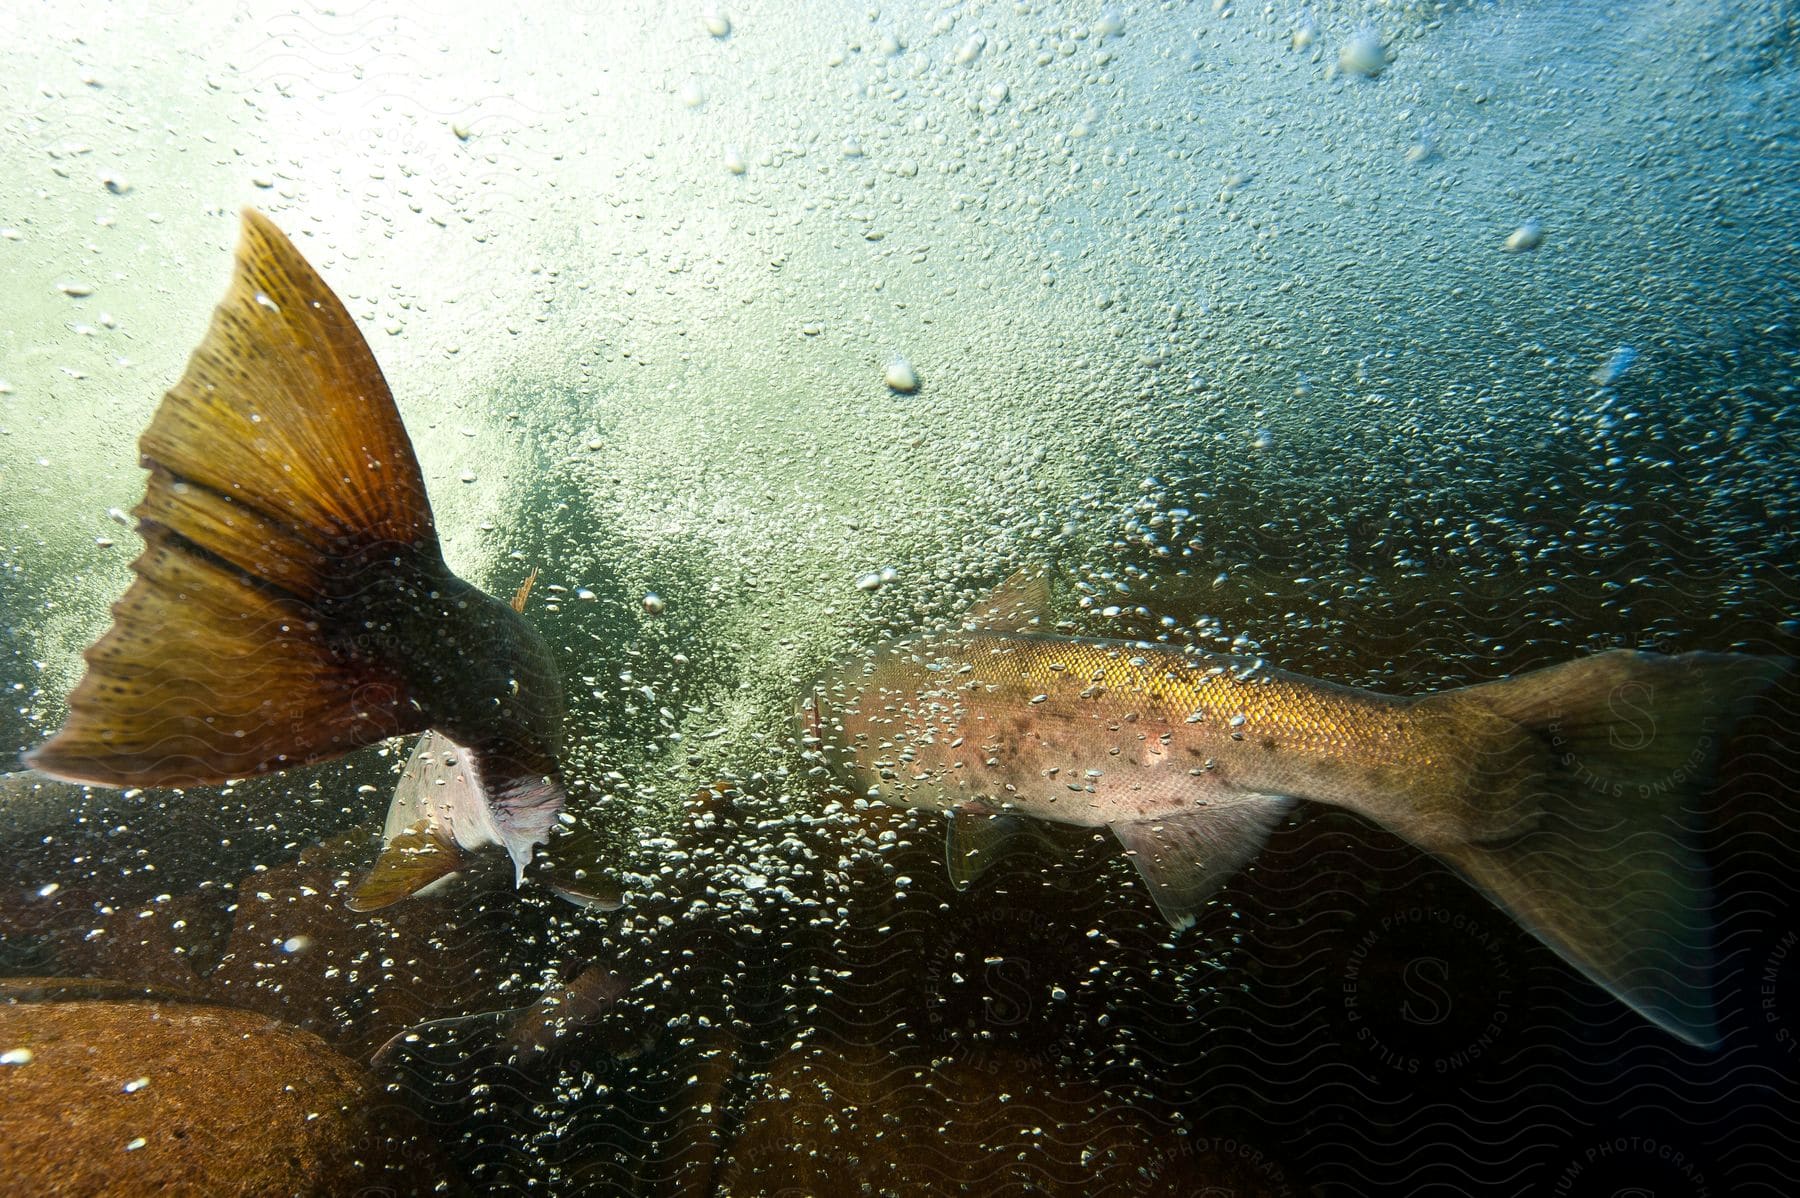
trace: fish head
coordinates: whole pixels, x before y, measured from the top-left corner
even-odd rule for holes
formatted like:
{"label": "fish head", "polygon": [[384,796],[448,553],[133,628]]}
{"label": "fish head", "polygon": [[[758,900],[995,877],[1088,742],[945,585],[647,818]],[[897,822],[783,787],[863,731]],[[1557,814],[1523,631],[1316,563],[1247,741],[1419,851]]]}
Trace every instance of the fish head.
{"label": "fish head", "polygon": [[839,660],[822,673],[803,695],[796,708],[797,733],[813,776],[857,797],[899,806],[947,810],[965,806],[968,798],[945,784],[954,766],[952,746],[960,743],[961,708],[955,688],[954,653],[927,638],[909,638]]}
{"label": "fish head", "polygon": [[804,760],[808,763],[810,776],[835,790],[844,790],[858,798],[880,798],[880,772],[861,764],[869,749],[867,721],[861,717],[858,701],[865,687],[861,677],[869,661],[865,654],[844,658],[824,670],[802,694],[795,708],[796,731]]}

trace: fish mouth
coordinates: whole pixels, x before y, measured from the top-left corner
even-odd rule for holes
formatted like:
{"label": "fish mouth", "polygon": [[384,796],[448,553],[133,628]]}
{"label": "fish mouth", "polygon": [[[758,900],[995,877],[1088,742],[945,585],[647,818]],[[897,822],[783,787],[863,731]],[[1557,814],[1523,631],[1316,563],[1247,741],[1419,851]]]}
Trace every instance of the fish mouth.
{"label": "fish mouth", "polygon": [[795,724],[803,750],[814,753],[822,749],[824,743],[823,736],[825,702],[822,684],[816,684],[796,703]]}

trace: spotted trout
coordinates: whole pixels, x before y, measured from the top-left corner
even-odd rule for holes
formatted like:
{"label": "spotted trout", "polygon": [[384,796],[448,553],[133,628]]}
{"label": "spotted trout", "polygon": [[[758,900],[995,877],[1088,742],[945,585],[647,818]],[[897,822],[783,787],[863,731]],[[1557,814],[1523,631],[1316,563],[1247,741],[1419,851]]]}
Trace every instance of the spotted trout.
{"label": "spotted trout", "polygon": [[415,804],[416,826],[392,853],[394,867],[362,899],[373,907],[421,888],[460,864],[462,850],[503,846],[519,879],[565,803],[558,758],[564,698],[548,647],[515,608],[457,577],[444,562],[419,466],[393,397],[367,344],[339,299],[270,220],[246,209],[230,287],[180,380],[166,393],[138,446],[150,479],[134,513],[144,547],[108,630],[85,653],[87,670],[69,697],[69,713],[59,732],[24,758],[29,767],[56,778],[110,786],[177,787],[212,784],[318,762],[403,734],[435,730],[440,748],[455,755],[465,784],[449,801]]}
{"label": "spotted trout", "polygon": [[1739,654],[1608,652],[1504,680],[1415,697],[1396,697],[1283,672],[1258,659],[1193,652],[1163,644],[1053,636],[1036,628],[1043,598],[992,602],[973,626],[897,641],[834,667],[800,706],[806,751],[854,793],[890,804],[947,812],[947,865],[959,889],[969,884],[1024,818],[1112,829],[1170,925],[1183,930],[1215,890],[1254,857],[1297,799],[1344,808],[1374,821],[1448,864],[1566,961],[1661,1027],[1696,1045],[1719,1041],[1708,979],[1713,954],[1706,867],[1696,848],[1692,802],[1711,782],[1721,744],[1752,696],[1787,668],[1784,661]]}

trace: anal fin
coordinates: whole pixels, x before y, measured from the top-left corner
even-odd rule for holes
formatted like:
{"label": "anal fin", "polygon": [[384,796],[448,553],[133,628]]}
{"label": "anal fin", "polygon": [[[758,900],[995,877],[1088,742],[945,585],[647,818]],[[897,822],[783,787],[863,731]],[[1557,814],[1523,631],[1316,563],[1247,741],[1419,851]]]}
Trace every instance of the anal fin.
{"label": "anal fin", "polygon": [[1208,898],[1260,851],[1274,827],[1285,816],[1295,800],[1283,796],[1246,794],[1212,805],[1181,811],[1161,818],[1110,825],[1146,883],[1162,915],[1178,931],[1193,926],[1197,912]]}

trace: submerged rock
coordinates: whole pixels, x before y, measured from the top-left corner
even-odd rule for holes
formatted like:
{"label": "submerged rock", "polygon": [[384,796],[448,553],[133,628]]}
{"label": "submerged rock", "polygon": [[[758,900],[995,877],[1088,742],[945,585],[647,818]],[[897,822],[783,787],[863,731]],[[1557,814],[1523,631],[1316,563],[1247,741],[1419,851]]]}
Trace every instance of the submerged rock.
{"label": "submerged rock", "polygon": [[504,871],[485,861],[443,898],[402,903],[375,916],[347,910],[342,897],[367,856],[371,835],[354,833],[308,848],[295,860],[247,874],[231,887],[212,887],[144,902],[118,903],[97,887],[71,885],[42,900],[32,892],[0,893],[0,937],[15,939],[25,967],[35,972],[123,980],[197,1000],[247,1008],[322,1036],[334,1047],[359,1060],[406,1026],[433,1019],[511,1005],[494,988],[514,967],[506,952],[519,942],[499,933],[504,928],[527,935],[535,925],[521,915]]}
{"label": "submerged rock", "polygon": [[1183,1135],[1090,1083],[1057,1079],[1046,1064],[1019,1053],[993,1053],[978,1061],[892,1052],[883,1046],[827,1043],[792,1051],[775,1063],[718,1167],[717,1184],[720,1194],[978,1193],[992,1195],[1168,1195],[1216,1192],[1258,1196],[1309,1193],[1272,1148],[1250,1137],[1223,1134]]}
{"label": "submerged rock", "polygon": [[99,1000],[0,1004],[0,1045],[18,1050],[23,1063],[0,1068],[0,1108],[7,1110],[7,1134],[0,1138],[0,1173],[10,1194],[60,1194],[173,1192],[216,1194],[450,1193],[459,1189],[422,1124],[351,1062],[313,1035],[248,1012],[196,1005]]}

